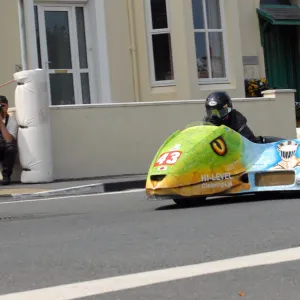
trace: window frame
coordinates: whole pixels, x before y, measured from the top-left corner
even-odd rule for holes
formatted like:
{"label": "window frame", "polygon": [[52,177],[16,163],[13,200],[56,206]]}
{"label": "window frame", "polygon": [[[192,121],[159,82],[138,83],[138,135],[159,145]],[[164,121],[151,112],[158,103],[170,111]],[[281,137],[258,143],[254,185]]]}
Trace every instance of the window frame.
{"label": "window frame", "polygon": [[[209,55],[208,64],[209,78],[198,78],[198,85],[217,84],[226,84],[230,83],[229,80],[229,64],[228,45],[226,37],[226,26],[225,9],[225,5],[224,0],[219,0],[220,10],[220,19],[221,29],[208,29],[208,23],[206,11],[206,0],[197,0],[202,2],[204,13],[204,29],[195,29],[193,22],[193,29],[195,48],[195,57],[197,63],[197,56],[196,49],[197,51],[195,40],[195,33],[205,33],[206,49],[207,54],[210,53],[209,48],[210,43],[209,42],[209,37],[208,33],[214,32],[218,32],[222,33],[223,50],[224,56],[224,60],[225,78],[212,78],[212,65],[210,56]],[[191,7],[192,13],[192,18],[194,18],[194,14],[193,7]],[[198,75],[198,70],[197,73]]]}
{"label": "window frame", "polygon": [[[74,27],[70,31],[70,43],[72,55],[73,69],[73,78],[75,103],[71,105],[90,105],[98,103],[96,93],[93,77],[94,77],[93,55],[89,49],[92,49],[91,42],[91,36],[89,20],[89,12],[85,1],[80,0],[80,1],[73,0],[72,2],[62,2],[56,3],[45,1],[35,1],[33,5],[37,7],[39,38],[39,44],[37,44],[37,53],[40,49],[40,54],[42,66],[47,68],[47,81],[49,97],[49,106],[66,106],[62,104],[56,105],[52,105],[52,100],[50,86],[49,72],[45,62],[43,60],[45,53],[47,58],[47,42],[45,34],[41,31],[45,28],[45,24],[42,24],[44,18],[40,17],[45,8],[46,10],[51,8],[60,10],[61,9],[69,9],[70,13],[69,26]],[[79,51],[79,45],[77,29],[76,7],[79,7],[83,9],[84,19],[87,58],[88,68],[80,68]],[[89,104],[83,104],[82,93],[81,73],[87,73],[89,76],[90,102]]]}
{"label": "window frame", "polygon": [[[161,29],[153,29],[152,16],[151,4],[151,0],[144,0],[145,6],[146,25],[147,35],[147,41],[148,59],[149,65],[148,63],[150,74],[151,86],[155,87],[164,86],[174,86],[175,84],[174,58],[172,48],[171,26],[170,17],[170,5],[169,0],[165,0],[166,4],[166,11],[168,27]],[[169,34],[170,38],[170,57],[172,61],[172,65],[171,65],[173,73],[174,79],[172,80],[155,80],[155,72],[154,53],[152,36],[159,34]]]}

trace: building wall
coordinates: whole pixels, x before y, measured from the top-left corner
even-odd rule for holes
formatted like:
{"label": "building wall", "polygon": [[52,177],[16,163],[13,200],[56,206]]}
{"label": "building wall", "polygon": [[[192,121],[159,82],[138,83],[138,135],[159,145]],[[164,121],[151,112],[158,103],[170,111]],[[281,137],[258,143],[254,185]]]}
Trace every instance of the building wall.
{"label": "building wall", "polygon": [[[259,64],[255,71],[256,76],[263,76],[263,59],[260,46],[258,22],[255,8],[258,4],[258,0],[226,0],[225,12],[226,32],[230,71],[230,84],[198,85],[193,29],[191,0],[170,0],[170,11],[173,52],[176,77],[176,85],[168,86],[152,87],[150,78],[144,0],[105,0],[105,21],[107,33],[107,44],[109,75],[113,102],[143,102],[106,105],[51,107],[54,159],[55,179],[60,179],[125,174],[145,173],[154,154],[165,138],[175,130],[183,127],[190,122],[201,120],[204,114],[204,98],[212,91],[221,89],[226,90],[234,97],[234,105],[246,115],[250,126],[257,135],[273,135],[291,139],[296,136],[294,116],[295,112],[293,95],[280,94],[263,99],[244,99],[244,77],[243,56],[259,56]],[[17,0],[1,0],[0,8],[0,36],[4,42],[1,47],[0,66],[0,83],[12,79],[16,64],[21,64],[21,57]],[[15,84],[2,89],[0,93],[8,96],[13,106]],[[96,68],[101,69],[104,63],[95,59]],[[93,44],[94,57],[100,53]],[[100,44],[101,40],[97,40],[99,31],[93,38]],[[134,56],[137,61],[137,69],[134,68]],[[79,119],[82,120],[80,128],[76,125]],[[138,85],[134,84],[136,74],[138,79]],[[81,136],[81,140],[78,144],[77,135]],[[93,19],[98,29],[100,25]],[[6,29],[9,23],[9,35]],[[94,3],[99,0],[89,0]],[[266,119],[266,115],[273,116]],[[171,100],[177,101],[165,102]]]}
{"label": "building wall", "polygon": [[130,27],[128,10],[129,8],[127,0],[107,0],[104,2],[105,6],[106,26],[107,32],[108,52],[110,75],[110,79],[112,86],[111,93],[112,102],[130,102],[135,101],[134,89],[133,72],[131,53]]}
{"label": "building wall", "polygon": [[[0,0],[0,37],[1,41],[0,56],[0,85],[13,79],[13,75],[16,71],[17,66],[22,64],[21,58],[20,37],[19,30],[18,7],[16,0]],[[1,88],[0,89],[0,94],[7,96],[10,106],[14,106],[14,95],[15,85],[14,83]]]}
{"label": "building wall", "polygon": [[244,97],[244,83],[243,78],[244,74],[242,60],[242,54],[239,18],[236,17],[239,13],[237,0],[226,0],[226,5],[224,6],[225,14],[226,37],[229,67],[229,83],[225,84],[212,84],[198,85],[193,27],[193,20],[191,0],[176,0],[170,1],[170,16],[172,45],[176,85],[164,87],[155,87],[151,86],[148,46],[145,13],[145,5],[144,1],[134,0],[135,8],[135,16],[137,47],[137,55],[139,68],[140,92],[141,101],[181,100],[205,98],[209,93],[215,90],[227,90],[230,95],[234,97]]}
{"label": "building wall", "polygon": [[[201,121],[204,111],[204,100],[196,101],[181,101],[115,104],[86,106],[56,107],[51,107],[54,165],[54,173],[55,179],[60,179],[93,177],[128,174],[142,174],[146,173],[155,153],[168,136],[178,129],[182,129],[189,123]],[[286,138],[296,138],[295,118],[289,117],[295,115],[294,94],[278,91],[277,94],[268,94],[267,98],[233,99],[236,109],[243,111],[248,120],[249,125],[256,135],[270,135]],[[79,118],[82,126],[77,127]]]}
{"label": "building wall", "polygon": [[[239,9],[240,31],[242,47],[242,54],[244,57],[247,56],[257,57],[259,63],[255,64],[248,64],[244,65],[244,74],[245,78],[261,78],[266,76],[263,49],[261,45],[259,23],[258,16],[256,10],[260,5],[260,0],[239,0],[238,3]],[[300,0],[291,0],[291,4],[300,6]],[[299,31],[299,38],[300,36],[300,29]]]}
{"label": "building wall", "polygon": [[[259,5],[260,0],[226,0],[225,11],[226,38],[228,50],[229,72],[229,84],[213,84],[199,85],[197,75],[191,0],[170,0],[170,16],[175,76],[176,85],[154,87],[151,85],[145,9],[144,0],[105,0],[105,22],[107,35],[108,73],[112,102],[135,102],[198,99],[203,99],[211,92],[215,90],[227,90],[232,97],[244,97],[244,77],[265,77],[265,71],[263,51],[261,47],[257,13],[256,9]],[[1,0],[0,5],[0,36],[3,40],[0,59],[1,66],[0,77],[0,84],[10,80],[16,70],[16,65],[21,65],[21,56],[17,0]],[[101,81],[99,70],[103,70],[103,56],[102,63],[93,40],[93,55],[95,66],[94,78],[98,89],[95,96],[99,102],[109,102],[107,98],[103,99],[100,95],[102,88],[101,84],[107,84],[102,75]],[[1,88],[0,93],[7,95],[13,107],[14,103],[14,84]],[[91,27],[97,27],[96,21],[91,19]],[[93,30],[94,39],[100,37]],[[243,66],[243,56],[248,62]],[[7,24],[9,24],[9,36],[7,32]],[[96,0],[89,0],[92,4]],[[258,59],[257,65],[254,58]],[[298,4],[299,0],[293,0]],[[103,43],[99,39],[98,44]],[[48,2],[56,2],[52,0]]]}
{"label": "building wall", "polygon": [[242,46],[242,54],[245,59],[244,70],[244,74],[245,78],[261,78],[266,76],[265,71],[264,58],[263,49],[261,45],[259,23],[258,16],[256,10],[259,6],[259,0],[239,0],[238,3],[239,9],[240,31],[241,40]]}

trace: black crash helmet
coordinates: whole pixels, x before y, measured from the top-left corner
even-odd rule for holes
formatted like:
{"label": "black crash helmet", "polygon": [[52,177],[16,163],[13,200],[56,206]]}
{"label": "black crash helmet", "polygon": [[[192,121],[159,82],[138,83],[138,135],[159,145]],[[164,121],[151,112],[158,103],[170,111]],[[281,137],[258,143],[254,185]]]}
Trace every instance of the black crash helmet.
{"label": "black crash helmet", "polygon": [[213,92],[208,96],[206,100],[205,105],[207,116],[209,118],[211,118],[216,117],[221,119],[225,117],[231,112],[232,108],[232,101],[229,95],[225,92]]}

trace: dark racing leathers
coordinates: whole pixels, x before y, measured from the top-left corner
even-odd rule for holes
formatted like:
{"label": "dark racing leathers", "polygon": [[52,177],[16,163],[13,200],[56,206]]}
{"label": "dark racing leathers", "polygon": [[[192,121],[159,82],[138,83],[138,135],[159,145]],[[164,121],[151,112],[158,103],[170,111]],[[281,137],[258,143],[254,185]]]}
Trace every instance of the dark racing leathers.
{"label": "dark racing leathers", "polygon": [[[0,160],[2,163],[2,171],[3,181],[5,181],[9,180],[13,170],[13,168],[17,154],[18,149],[17,147],[17,143],[15,139],[14,138],[12,142],[6,142],[3,137],[1,131],[0,134]],[[5,126],[7,126],[9,115],[8,115],[6,119]]]}
{"label": "dark racing leathers", "polygon": [[257,142],[257,139],[251,130],[247,125],[247,120],[245,116],[243,115],[238,111],[234,109],[223,119],[216,118],[210,119],[206,116],[203,121],[212,123],[218,126],[223,125],[229,127],[243,136],[253,142]]}

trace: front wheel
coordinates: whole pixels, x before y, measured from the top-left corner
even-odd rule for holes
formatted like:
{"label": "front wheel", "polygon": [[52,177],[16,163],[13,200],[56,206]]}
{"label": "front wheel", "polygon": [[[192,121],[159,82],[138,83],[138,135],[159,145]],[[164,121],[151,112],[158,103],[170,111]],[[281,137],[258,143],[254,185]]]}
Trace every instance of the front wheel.
{"label": "front wheel", "polygon": [[206,197],[198,197],[196,198],[185,198],[173,199],[173,200],[178,206],[183,207],[190,207],[197,206],[203,203],[206,199]]}

